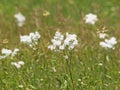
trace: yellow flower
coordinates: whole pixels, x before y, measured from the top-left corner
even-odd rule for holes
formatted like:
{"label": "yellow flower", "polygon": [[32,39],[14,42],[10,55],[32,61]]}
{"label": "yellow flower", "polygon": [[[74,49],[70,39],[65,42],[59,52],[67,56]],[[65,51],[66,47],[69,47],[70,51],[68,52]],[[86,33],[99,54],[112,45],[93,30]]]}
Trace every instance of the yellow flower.
{"label": "yellow flower", "polygon": [[50,14],[50,12],[46,10],[43,11],[43,16],[49,16]]}

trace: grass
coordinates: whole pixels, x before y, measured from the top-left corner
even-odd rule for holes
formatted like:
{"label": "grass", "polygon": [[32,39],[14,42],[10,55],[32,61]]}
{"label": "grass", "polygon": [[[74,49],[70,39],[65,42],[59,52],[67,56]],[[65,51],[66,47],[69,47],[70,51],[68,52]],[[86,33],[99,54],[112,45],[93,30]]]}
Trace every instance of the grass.
{"label": "grass", "polygon": [[[119,0],[110,0],[112,1],[106,0],[15,0],[1,0],[0,3],[0,49],[5,48],[13,49],[17,47],[21,50],[16,57],[12,58],[11,57],[4,59],[0,60],[0,90],[119,90],[120,86],[120,58],[119,54],[120,50],[120,29],[119,31],[120,25],[120,4]],[[50,43],[52,38],[53,38],[54,34],[58,29],[64,34],[66,32],[73,33],[77,34],[77,39],[78,37],[79,44],[74,50],[70,51],[65,51],[57,53],[51,51],[47,48]],[[115,45],[115,50],[106,50],[99,46],[100,39],[96,33],[98,28],[101,31],[104,26],[108,29],[107,33],[111,36],[115,36],[118,42],[116,46]],[[38,47],[37,51],[34,51],[26,45],[20,43],[19,36],[27,34],[35,31],[39,31],[41,36]],[[87,24],[85,24],[83,18],[87,13],[93,13],[97,15],[99,20],[94,26]],[[23,27],[18,27],[15,20],[14,16],[17,12],[21,12],[27,18]],[[26,64],[19,69],[11,65],[11,62],[16,61],[20,61],[21,59]],[[43,14],[44,10],[50,11],[50,16],[44,17]],[[69,60],[64,60],[64,55],[68,55]],[[8,43],[3,43],[4,39],[8,40]]]}

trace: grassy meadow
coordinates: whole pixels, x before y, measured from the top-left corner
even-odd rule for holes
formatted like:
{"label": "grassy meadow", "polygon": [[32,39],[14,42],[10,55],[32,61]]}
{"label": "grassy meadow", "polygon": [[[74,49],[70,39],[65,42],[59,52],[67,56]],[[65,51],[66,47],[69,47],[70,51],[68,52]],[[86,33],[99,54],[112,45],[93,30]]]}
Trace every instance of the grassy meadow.
{"label": "grassy meadow", "polygon": [[[0,56],[2,55],[1,50],[5,48],[12,50],[15,48],[19,48],[18,54],[14,57],[10,56],[6,58],[0,59],[0,90],[120,90],[120,0],[110,0],[112,1],[106,0],[0,0]],[[66,32],[77,35],[78,45],[72,50],[65,49],[65,50],[59,52],[51,51],[48,47],[51,43],[51,39],[53,39],[56,31],[60,31],[64,36]],[[101,40],[97,32],[102,32],[104,29],[110,37],[114,36],[117,40],[117,44],[115,45],[115,49],[106,49],[100,46],[99,44]],[[36,47],[36,50],[31,49],[28,45],[20,42],[20,35],[27,35],[31,32],[36,32],[37,30],[40,34],[40,38]],[[92,13],[98,16],[98,21],[93,25],[85,23],[84,16],[89,13]],[[23,26],[19,27],[14,16],[17,12],[21,12],[24,15],[26,19]],[[11,66],[11,62],[17,62],[20,61],[24,61],[24,65],[19,69],[12,65]]]}

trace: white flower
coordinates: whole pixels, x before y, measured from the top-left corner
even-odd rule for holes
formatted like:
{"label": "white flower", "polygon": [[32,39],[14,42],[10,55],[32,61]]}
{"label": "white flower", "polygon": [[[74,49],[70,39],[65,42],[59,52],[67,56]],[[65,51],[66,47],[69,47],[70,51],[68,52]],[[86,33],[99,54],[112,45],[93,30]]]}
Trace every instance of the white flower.
{"label": "white flower", "polygon": [[28,45],[32,43],[32,40],[30,36],[26,35],[22,36],[20,36],[20,41],[23,43],[28,44]]}
{"label": "white flower", "polygon": [[12,56],[15,56],[19,51],[18,47],[17,49],[16,47],[12,53]]}
{"label": "white flower", "polygon": [[13,65],[17,68],[19,68],[17,69],[21,68],[21,64],[20,66],[19,64],[15,62],[11,62],[11,65]]}
{"label": "white flower", "polygon": [[61,45],[61,42],[62,41],[53,39],[50,41],[54,44],[52,45],[59,46]]}
{"label": "white flower", "polygon": [[109,44],[105,42],[100,42],[100,46],[104,48],[112,48],[112,45]]}
{"label": "white flower", "polygon": [[86,15],[84,19],[85,19],[85,23],[88,23],[94,25],[97,20],[98,22],[98,20],[97,16],[91,13],[90,13]]}
{"label": "white flower", "polygon": [[61,41],[65,38],[64,37],[58,30],[55,34],[54,39],[57,40]]}
{"label": "white flower", "polygon": [[53,45],[49,45],[48,48],[48,49],[53,50],[57,49],[55,48],[57,47]]}
{"label": "white flower", "polygon": [[15,48],[13,52],[11,51],[13,50],[6,49],[4,47],[1,51],[1,53],[4,55],[0,56],[0,59],[2,59],[6,58],[11,55],[13,57],[16,55],[19,50],[18,48]]}
{"label": "white flower", "polygon": [[21,66],[25,64],[24,63],[23,61],[18,61],[20,62],[11,62],[11,65],[15,66],[17,69],[21,68]]}
{"label": "white flower", "polygon": [[40,37],[40,36],[39,32],[34,32],[36,33],[30,33],[29,36],[31,39],[32,40],[36,42],[37,42]]}
{"label": "white flower", "polygon": [[60,47],[62,43],[62,41],[64,38],[64,37],[61,33],[57,31],[55,34],[54,38],[51,40],[52,44],[53,45],[49,45],[48,48],[51,50],[55,50],[59,49],[59,45]]}
{"label": "white flower", "polygon": [[12,51],[8,49],[3,48],[1,52],[1,53],[5,55],[5,57],[7,57],[12,54]]}
{"label": "white flower", "polygon": [[105,39],[104,43],[103,40],[101,43],[100,41],[100,46],[104,48],[110,48],[115,49],[114,45],[117,44],[116,38],[114,37],[109,38],[111,39]]}
{"label": "white flower", "polygon": [[64,50],[65,49],[65,45],[63,44],[64,45],[60,45],[59,48],[60,50]]}
{"label": "white flower", "polygon": [[19,61],[18,64],[20,65],[24,65],[24,62],[23,61]]}
{"label": "white flower", "polygon": [[25,44],[29,45],[30,47],[34,47],[33,46],[38,44],[38,39],[39,41],[40,36],[39,32],[35,32],[34,34],[33,32],[28,35],[26,35],[20,36],[20,41]]}
{"label": "white flower", "polygon": [[74,34],[72,34],[66,33],[66,39],[64,40],[64,44],[66,47],[67,45],[69,50],[72,49],[77,45],[78,45],[78,43],[77,36]]}
{"label": "white flower", "polygon": [[51,40],[52,44],[53,45],[50,45],[47,47],[51,50],[59,51],[60,50],[64,50],[66,46],[67,47],[68,47],[69,50],[73,49],[78,43],[77,38],[78,37],[74,34],[70,34],[66,33],[66,37],[64,40],[64,37],[61,33],[57,31],[55,34],[54,38]]}
{"label": "white flower", "polygon": [[24,23],[25,19],[26,21],[24,14],[23,16],[20,12],[14,15],[14,16],[16,19],[19,27],[22,27]]}
{"label": "white flower", "polygon": [[105,42],[112,45],[112,46],[116,44],[117,44],[116,38],[115,37],[111,37],[108,41],[108,39],[105,39]]}
{"label": "white flower", "polygon": [[99,33],[99,38],[102,39],[103,39],[108,36],[107,34],[103,33]]}

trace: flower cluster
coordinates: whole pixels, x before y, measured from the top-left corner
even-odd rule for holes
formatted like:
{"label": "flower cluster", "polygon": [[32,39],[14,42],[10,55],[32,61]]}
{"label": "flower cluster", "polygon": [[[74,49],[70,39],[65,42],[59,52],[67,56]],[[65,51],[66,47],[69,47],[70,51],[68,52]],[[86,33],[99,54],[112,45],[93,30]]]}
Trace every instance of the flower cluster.
{"label": "flower cluster", "polygon": [[6,58],[11,55],[13,57],[18,53],[19,49],[17,48],[16,47],[12,53],[12,50],[7,49],[3,48],[1,51],[1,53],[4,55],[0,56],[0,59],[2,59]]}
{"label": "flower cluster", "polygon": [[24,15],[23,16],[20,12],[14,15],[15,19],[16,18],[18,26],[21,27],[22,27],[26,19]]}
{"label": "flower cluster", "polygon": [[11,66],[12,65],[19,69],[20,68],[22,67],[20,66],[24,65],[24,62],[23,61],[19,61],[17,62],[11,62]]}
{"label": "flower cluster", "polygon": [[67,45],[69,50],[73,49],[76,45],[78,45],[77,35],[76,34],[72,34],[66,33],[66,39],[64,40],[64,44],[66,47]]}
{"label": "flower cluster", "polygon": [[100,46],[104,48],[110,48],[115,49],[114,45],[117,44],[116,38],[114,37],[109,38],[111,39],[105,39],[104,41],[100,42]]}
{"label": "flower cluster", "polygon": [[106,27],[104,27],[103,26],[102,31],[99,31],[98,29],[97,34],[100,36],[98,37],[104,41],[101,41],[99,44],[99,45],[104,48],[106,49],[110,48],[111,49],[115,49],[115,47],[114,47],[117,43],[117,41],[115,37],[110,37],[106,32],[108,31]]}
{"label": "flower cluster", "polygon": [[63,36],[58,30],[55,34],[54,38],[51,40],[52,44],[53,45],[49,45],[48,48],[51,50],[59,51],[60,50],[64,50],[66,46],[67,48],[68,46],[68,50],[72,50],[77,44],[78,46],[78,42],[77,37],[75,34],[69,34],[67,31],[66,36],[65,40],[64,38],[64,34]]}
{"label": "flower cluster", "polygon": [[33,33],[29,33],[29,35],[26,35],[20,36],[20,40],[21,42],[26,44],[30,46],[32,48],[36,45],[38,45],[38,41],[40,37],[40,36],[39,32],[34,32],[36,33],[31,32]]}
{"label": "flower cluster", "polygon": [[97,22],[95,21],[99,21],[98,20],[97,16],[91,13],[90,13],[86,15],[84,19],[85,19],[85,23],[91,24],[93,25]]}
{"label": "flower cluster", "polygon": [[[52,44],[53,45],[49,45],[48,48],[51,50],[57,50],[62,49],[62,45],[61,45],[64,38],[64,34],[63,36],[60,32],[57,31],[55,34],[54,38],[51,40]],[[63,48],[64,50],[64,45]]]}

